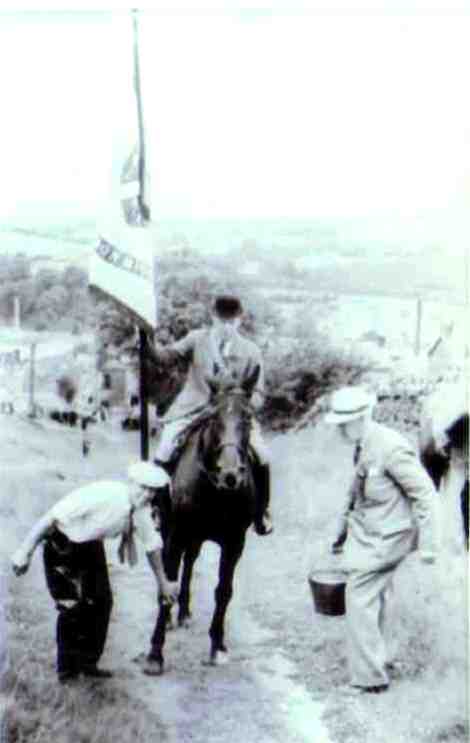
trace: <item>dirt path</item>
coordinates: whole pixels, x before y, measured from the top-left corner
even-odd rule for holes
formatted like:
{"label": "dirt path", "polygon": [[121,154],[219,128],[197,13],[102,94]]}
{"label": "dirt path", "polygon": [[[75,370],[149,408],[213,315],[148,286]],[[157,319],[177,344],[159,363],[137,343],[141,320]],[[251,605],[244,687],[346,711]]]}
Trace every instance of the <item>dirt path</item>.
{"label": "dirt path", "polygon": [[[288,642],[282,628],[271,628],[256,609],[260,600],[267,617],[275,609],[264,602],[272,602],[272,591],[283,598],[280,604],[288,623],[290,598],[285,589],[283,576],[278,574],[279,558],[285,547],[285,515],[280,511],[276,534],[263,540],[249,530],[246,546],[235,577],[234,596],[229,608],[226,625],[226,638],[230,653],[228,664],[215,668],[203,664],[209,653],[208,630],[213,609],[213,594],[216,584],[218,564],[218,547],[207,542],[195,567],[193,585],[193,623],[190,629],[179,629],[168,633],[165,651],[166,672],[162,677],[150,678],[144,675],[136,658],[147,652],[156,612],[155,583],[141,549],[138,564],[134,569],[119,565],[116,557],[117,542],[109,541],[107,550],[114,596],[114,606],[108,640],[102,664],[115,670],[114,684],[141,704],[145,704],[162,721],[169,743],[231,743],[235,737],[250,743],[329,743],[330,739],[322,722],[323,706],[307,692],[289,656]],[[27,431],[36,464],[51,471],[47,478],[48,490],[55,481],[60,493],[91,479],[124,476],[127,464],[139,451],[138,434],[123,434],[115,424],[94,430],[91,454],[86,460],[71,455],[72,450],[80,451],[80,434],[42,423],[11,435],[13,446]],[[61,433],[56,462],[52,463],[45,441],[48,434],[55,439]],[[276,485],[273,500],[283,496],[284,477],[275,476]],[[28,504],[24,501],[24,508],[17,508],[17,516],[22,511],[26,524],[30,521]],[[273,578],[274,586],[267,590],[269,575]],[[16,453],[12,449],[12,464],[17,462]],[[35,569],[41,573],[41,565],[36,560]],[[35,490],[32,482],[27,490]]]}
{"label": "dirt path", "polygon": [[133,572],[112,562],[111,574],[116,595],[114,618],[106,660],[125,670],[119,672],[119,683],[124,685],[126,692],[145,702],[163,720],[170,741],[204,743],[233,740],[234,730],[239,738],[249,742],[272,743],[304,743],[315,740],[319,743],[328,743],[329,736],[321,720],[323,706],[308,695],[303,685],[292,681],[293,667],[282,649],[282,637],[255,620],[250,614],[249,575],[256,567],[256,563],[270,548],[257,543],[256,537],[249,537],[240,567],[234,598],[229,611],[227,634],[230,658],[228,664],[215,668],[204,665],[209,653],[208,629],[213,605],[212,593],[217,576],[218,548],[214,545],[206,544],[195,569],[194,584],[194,618],[191,628],[174,630],[168,633],[166,647],[166,674],[158,678],[149,678],[142,674],[136,655],[147,650],[155,613],[152,578],[145,566],[140,564]]}

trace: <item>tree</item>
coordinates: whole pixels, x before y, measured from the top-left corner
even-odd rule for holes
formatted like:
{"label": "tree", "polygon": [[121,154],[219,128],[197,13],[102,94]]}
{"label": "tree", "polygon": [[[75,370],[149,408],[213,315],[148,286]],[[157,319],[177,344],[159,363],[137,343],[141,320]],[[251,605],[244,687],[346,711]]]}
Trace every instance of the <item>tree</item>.
{"label": "tree", "polygon": [[46,322],[49,328],[58,321],[66,317],[69,303],[68,291],[60,285],[56,285],[42,292],[35,306],[35,312],[37,316],[41,321]]}
{"label": "tree", "polygon": [[44,268],[39,270],[35,276],[35,282],[37,290],[38,295],[43,294],[41,293],[50,289],[56,285],[60,284],[60,273],[52,269]]}
{"label": "tree", "polygon": [[62,274],[62,284],[68,289],[72,290],[85,287],[87,285],[88,279],[87,272],[78,266],[71,265],[65,268]]}

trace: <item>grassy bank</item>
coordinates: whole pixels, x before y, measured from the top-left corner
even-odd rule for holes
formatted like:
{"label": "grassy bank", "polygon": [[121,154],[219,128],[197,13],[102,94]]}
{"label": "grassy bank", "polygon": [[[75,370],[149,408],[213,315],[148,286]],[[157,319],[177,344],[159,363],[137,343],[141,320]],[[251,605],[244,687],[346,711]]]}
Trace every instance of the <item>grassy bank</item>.
{"label": "grassy bank", "polygon": [[[7,705],[4,717],[2,743],[48,743],[53,740],[63,743],[114,743],[125,742],[143,743],[156,738],[164,743],[167,737],[159,718],[143,705],[130,698],[114,680],[104,683],[86,679],[70,688],[61,686],[56,681],[55,610],[46,588],[42,567],[41,548],[37,549],[29,572],[23,577],[10,579],[6,610],[8,628],[10,667],[6,679],[6,693]],[[116,466],[116,447],[102,441],[100,456],[85,464],[80,455],[78,434],[60,426],[44,428],[40,425],[15,419],[15,424],[0,434],[7,466],[3,474],[3,486],[0,498],[0,514],[3,538],[2,557],[8,565],[9,556],[36,518],[70,489],[97,476],[103,477]],[[27,456],[23,444],[27,440]]]}
{"label": "grassy bank", "polygon": [[[468,740],[467,588],[468,584],[467,558],[462,548],[457,552],[446,534],[442,534],[442,548],[437,565],[423,566],[415,553],[405,560],[396,573],[390,628],[390,643],[397,666],[392,675],[390,688],[386,694],[348,697],[337,691],[348,682],[345,617],[325,617],[315,613],[307,577],[311,569],[323,563],[341,501],[350,475],[347,453],[331,432],[319,428],[308,429],[297,435],[279,437],[273,441],[276,486],[273,509],[277,528],[273,547],[284,559],[259,565],[264,587],[262,596],[253,602],[253,613],[283,638],[286,656],[295,661],[295,681],[304,683],[312,697],[326,701],[326,721],[333,740],[343,743],[441,743],[461,743]],[[289,600],[282,597],[287,587]]]}

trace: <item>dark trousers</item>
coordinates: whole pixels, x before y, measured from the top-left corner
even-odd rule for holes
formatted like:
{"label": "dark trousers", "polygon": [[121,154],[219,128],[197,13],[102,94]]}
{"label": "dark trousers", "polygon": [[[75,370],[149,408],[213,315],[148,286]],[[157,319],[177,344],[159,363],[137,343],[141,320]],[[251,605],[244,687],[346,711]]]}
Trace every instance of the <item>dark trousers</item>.
{"label": "dark trousers", "polygon": [[46,579],[49,591],[56,604],[58,611],[56,638],[57,642],[57,673],[70,672],[77,672],[85,665],[95,665],[101,656],[105,645],[112,606],[112,594],[109,578],[103,541],[90,541],[82,543],[73,543],[57,530],[44,544],[44,563]]}

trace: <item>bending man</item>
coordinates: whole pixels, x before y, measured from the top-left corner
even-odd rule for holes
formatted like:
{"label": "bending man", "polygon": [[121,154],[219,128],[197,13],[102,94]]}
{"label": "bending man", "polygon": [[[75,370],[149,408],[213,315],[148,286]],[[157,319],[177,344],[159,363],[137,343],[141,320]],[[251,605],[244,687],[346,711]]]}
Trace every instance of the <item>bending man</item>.
{"label": "bending man", "polygon": [[109,678],[113,673],[97,666],[104,649],[112,606],[112,594],[103,542],[105,538],[121,537],[119,556],[121,561],[128,560],[132,566],[136,563],[137,557],[133,534],[136,533],[143,545],[161,597],[171,603],[177,598],[178,585],[167,580],[162,563],[162,539],[152,518],[150,501],[165,500],[169,484],[169,478],[163,469],[147,462],[137,462],[128,468],[129,484],[116,481],[98,481],[73,490],[54,505],[36,524],[12,558],[15,575],[22,575],[28,570],[32,556],[39,543],[44,542],[44,567],[48,588],[59,612],[57,622],[57,670],[59,682],[64,683],[77,679],[80,674],[96,678]]}

